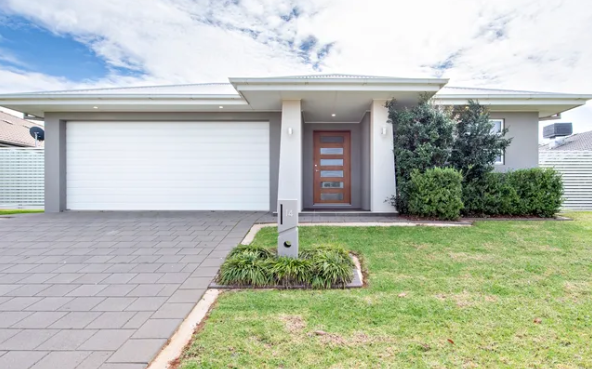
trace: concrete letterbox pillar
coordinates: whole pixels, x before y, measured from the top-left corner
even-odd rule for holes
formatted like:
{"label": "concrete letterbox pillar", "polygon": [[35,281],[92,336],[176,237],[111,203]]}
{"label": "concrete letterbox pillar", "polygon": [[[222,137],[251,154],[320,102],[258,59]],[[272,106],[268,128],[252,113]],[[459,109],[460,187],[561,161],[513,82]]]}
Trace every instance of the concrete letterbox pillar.
{"label": "concrete letterbox pillar", "polygon": [[297,258],[299,246],[298,241],[298,200],[278,200],[278,255],[282,257],[288,257]]}

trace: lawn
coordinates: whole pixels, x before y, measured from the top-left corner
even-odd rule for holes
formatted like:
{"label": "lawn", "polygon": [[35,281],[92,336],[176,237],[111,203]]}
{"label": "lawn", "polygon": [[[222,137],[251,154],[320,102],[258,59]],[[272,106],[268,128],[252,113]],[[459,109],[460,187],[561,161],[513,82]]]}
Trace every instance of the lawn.
{"label": "lawn", "polygon": [[[534,221],[484,221],[470,228],[401,227],[372,228],[302,227],[300,231],[303,248],[314,244],[337,243],[362,254],[369,274],[369,288],[353,290],[309,291],[268,290],[225,292],[181,359],[180,368],[474,368],[592,368],[592,213],[572,213],[572,222]],[[275,228],[266,228],[257,235],[254,243],[273,246],[276,238]]]}
{"label": "lawn", "polygon": [[43,213],[44,211],[45,210],[31,209],[0,209],[0,215],[22,214],[25,213]]}

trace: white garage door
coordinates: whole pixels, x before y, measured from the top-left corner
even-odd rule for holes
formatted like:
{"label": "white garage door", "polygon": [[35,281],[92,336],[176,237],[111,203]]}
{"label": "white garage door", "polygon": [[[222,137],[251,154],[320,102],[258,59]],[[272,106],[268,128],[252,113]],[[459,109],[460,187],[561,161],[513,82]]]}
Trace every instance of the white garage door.
{"label": "white garage door", "polygon": [[73,210],[269,210],[269,122],[67,122],[66,136],[67,184],[67,208]]}

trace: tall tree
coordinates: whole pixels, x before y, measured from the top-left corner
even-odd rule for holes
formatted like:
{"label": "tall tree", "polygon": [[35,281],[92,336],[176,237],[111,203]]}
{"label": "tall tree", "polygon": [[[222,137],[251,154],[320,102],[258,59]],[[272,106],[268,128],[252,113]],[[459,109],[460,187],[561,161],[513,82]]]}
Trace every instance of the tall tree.
{"label": "tall tree", "polygon": [[456,122],[455,129],[455,137],[449,162],[451,166],[460,171],[463,175],[465,183],[485,178],[486,174],[492,171],[497,158],[500,156],[511,143],[511,139],[504,137],[508,131],[506,128],[498,132],[491,131],[494,127],[494,123],[490,121],[489,111],[485,106],[481,105],[476,101],[470,100],[468,106],[458,106],[453,109],[453,117]]}
{"label": "tall tree", "polygon": [[414,170],[418,170],[423,173],[426,169],[445,166],[448,161],[453,141],[453,134],[454,122],[449,113],[442,108],[437,107],[430,103],[428,96],[422,96],[417,105],[411,109],[398,107],[394,99],[386,104],[389,111],[389,123],[393,124],[395,166],[397,185],[397,192],[394,199],[398,212],[404,214],[408,213],[408,183]]}

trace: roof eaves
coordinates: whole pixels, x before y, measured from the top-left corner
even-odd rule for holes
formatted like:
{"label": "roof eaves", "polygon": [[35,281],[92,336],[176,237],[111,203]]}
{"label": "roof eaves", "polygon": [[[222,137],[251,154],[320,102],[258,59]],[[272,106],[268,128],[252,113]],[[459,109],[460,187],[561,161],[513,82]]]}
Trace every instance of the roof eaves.
{"label": "roof eaves", "polygon": [[304,78],[300,77],[283,77],[261,78],[228,78],[233,86],[242,85],[255,85],[308,84],[333,84],[337,85],[342,84],[374,84],[378,85],[383,84],[401,84],[444,85],[448,83],[449,79],[433,78],[406,78],[384,77],[370,77],[361,76],[357,77],[319,77],[321,78],[308,77]]}

